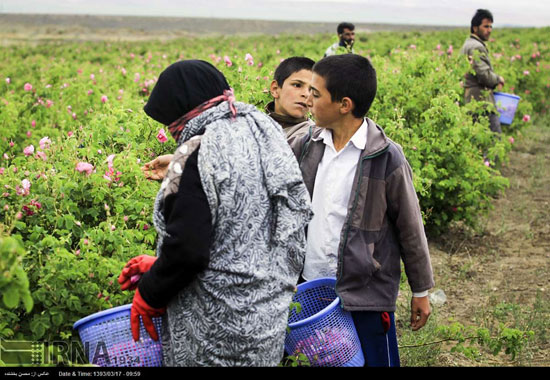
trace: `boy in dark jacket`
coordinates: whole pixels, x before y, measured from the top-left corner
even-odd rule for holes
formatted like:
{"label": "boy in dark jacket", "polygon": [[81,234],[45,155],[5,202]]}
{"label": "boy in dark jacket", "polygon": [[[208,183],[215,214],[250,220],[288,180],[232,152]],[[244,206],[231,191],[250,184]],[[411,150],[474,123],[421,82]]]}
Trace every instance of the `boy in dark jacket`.
{"label": "boy in dark jacket", "polygon": [[412,171],[400,146],[386,137],[381,127],[365,116],[376,94],[376,73],[368,59],[354,54],[329,56],[316,63],[313,69],[309,104],[317,126],[312,133],[294,141],[291,145],[300,165],[306,186],[312,198],[314,216],[308,227],[307,247],[303,278],[308,281],[321,277],[337,277],[336,289],[345,310],[351,311],[368,366],[400,366],[394,317],[400,280],[400,262],[402,258],[413,296],[411,303],[411,328],[417,330],[424,326],[430,314],[428,291],[434,284],[427,242],[417,196],[412,182]]}
{"label": "boy in dark jacket", "polygon": [[277,68],[274,74],[274,78],[270,86],[270,90],[273,100],[265,108],[267,114],[282,126],[289,143],[293,140],[307,134],[309,130],[314,124],[312,120],[308,118],[309,109],[307,105],[307,99],[309,95],[309,88],[312,74],[311,70],[315,62],[307,57],[291,57],[282,61]]}

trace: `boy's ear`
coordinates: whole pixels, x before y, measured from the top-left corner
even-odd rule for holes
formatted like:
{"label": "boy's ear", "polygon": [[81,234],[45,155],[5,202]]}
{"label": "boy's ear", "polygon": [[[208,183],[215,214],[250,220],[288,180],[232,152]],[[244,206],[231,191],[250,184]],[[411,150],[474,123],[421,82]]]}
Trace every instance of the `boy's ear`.
{"label": "boy's ear", "polygon": [[341,104],[340,109],[340,113],[343,114],[351,113],[355,107],[355,105],[352,99],[348,97],[344,97],[340,102]]}
{"label": "boy's ear", "polygon": [[280,88],[276,80],[273,80],[271,83],[270,88],[270,92],[272,96],[274,99],[278,99],[279,97],[279,92]]}

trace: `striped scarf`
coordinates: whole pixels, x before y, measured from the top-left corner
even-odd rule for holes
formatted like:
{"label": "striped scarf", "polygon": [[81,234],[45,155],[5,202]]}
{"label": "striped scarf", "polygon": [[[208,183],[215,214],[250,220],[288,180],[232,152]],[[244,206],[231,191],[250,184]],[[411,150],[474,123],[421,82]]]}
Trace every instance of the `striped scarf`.
{"label": "striped scarf", "polygon": [[232,89],[228,90],[224,90],[223,94],[211,99],[204,102],[173,122],[168,126],[169,131],[177,142],[179,142],[180,137],[188,122],[202,113],[206,110],[212,107],[216,106],[222,102],[227,101],[229,102],[230,110],[231,108],[232,117],[235,118],[237,112],[234,105],[235,97]]}

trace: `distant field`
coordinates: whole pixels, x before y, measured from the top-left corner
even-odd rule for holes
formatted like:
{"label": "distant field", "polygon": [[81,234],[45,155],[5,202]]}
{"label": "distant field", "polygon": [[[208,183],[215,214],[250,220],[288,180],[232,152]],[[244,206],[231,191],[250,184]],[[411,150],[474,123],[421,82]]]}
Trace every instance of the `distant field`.
{"label": "distant field", "polygon": [[[336,23],[311,23],[276,21],[215,19],[160,17],[70,15],[48,15],[0,14],[0,39],[3,44],[15,43],[22,40],[38,41],[43,40],[135,40],[177,38],[193,35],[216,34],[238,34],[242,35],[259,34],[291,34],[302,33],[311,34],[335,32]],[[411,25],[373,24],[356,24],[356,30],[360,32],[425,30],[437,30],[452,29],[449,27],[442,27]]]}

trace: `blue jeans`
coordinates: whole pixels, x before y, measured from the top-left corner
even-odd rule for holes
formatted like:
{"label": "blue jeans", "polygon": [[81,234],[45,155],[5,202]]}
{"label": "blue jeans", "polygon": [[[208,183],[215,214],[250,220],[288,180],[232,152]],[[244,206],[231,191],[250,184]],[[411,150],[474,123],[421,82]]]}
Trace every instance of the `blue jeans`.
{"label": "blue jeans", "polygon": [[365,366],[370,367],[399,367],[400,363],[395,325],[394,313],[388,313],[390,317],[390,327],[388,331],[384,333],[384,328],[382,323],[381,312],[361,311],[352,311],[351,313],[358,334],[365,360]]}

